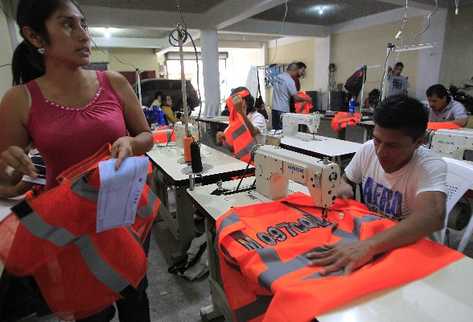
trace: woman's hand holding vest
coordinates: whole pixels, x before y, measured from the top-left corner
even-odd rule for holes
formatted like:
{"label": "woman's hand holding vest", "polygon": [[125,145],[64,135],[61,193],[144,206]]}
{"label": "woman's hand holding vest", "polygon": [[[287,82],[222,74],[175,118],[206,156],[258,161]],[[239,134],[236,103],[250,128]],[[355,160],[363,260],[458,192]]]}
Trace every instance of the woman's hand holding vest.
{"label": "woman's hand holding vest", "polygon": [[10,146],[7,150],[3,151],[0,159],[5,166],[5,170],[4,170],[8,177],[14,177],[15,174],[26,175],[33,177],[37,176],[36,170],[31,160],[26,153],[21,147],[15,146]]}

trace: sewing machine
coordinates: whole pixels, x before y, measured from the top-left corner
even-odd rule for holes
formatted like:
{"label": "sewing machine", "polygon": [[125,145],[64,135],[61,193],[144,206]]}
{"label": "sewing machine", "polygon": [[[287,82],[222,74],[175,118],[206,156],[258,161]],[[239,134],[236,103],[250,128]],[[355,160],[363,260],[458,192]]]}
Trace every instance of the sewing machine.
{"label": "sewing machine", "polygon": [[336,163],[326,160],[322,160],[292,151],[273,146],[266,145],[260,147],[256,150],[254,159],[256,170],[255,169],[256,183],[256,191],[267,198],[274,200],[286,197],[288,193],[288,181],[292,180],[307,187],[314,201],[316,206],[328,209],[335,198],[335,188],[340,184],[340,168]]}
{"label": "sewing machine", "polygon": [[456,159],[461,160],[473,161],[473,129],[465,129],[445,130],[438,130],[432,133],[430,146],[431,150],[435,152],[444,156]]}
{"label": "sewing machine", "polygon": [[305,114],[295,113],[285,113],[282,115],[283,131],[283,135],[286,136],[292,136],[290,137],[296,136],[299,131],[299,125],[303,125],[307,126],[309,133],[315,135],[318,131],[320,123],[321,115],[318,113]]}

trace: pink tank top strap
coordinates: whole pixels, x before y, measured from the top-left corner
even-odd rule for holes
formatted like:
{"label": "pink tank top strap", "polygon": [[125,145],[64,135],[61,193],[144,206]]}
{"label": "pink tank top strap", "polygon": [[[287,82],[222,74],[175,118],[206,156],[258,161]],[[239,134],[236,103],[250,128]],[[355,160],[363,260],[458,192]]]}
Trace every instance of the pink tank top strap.
{"label": "pink tank top strap", "polygon": [[[43,95],[36,81],[34,80],[27,83],[26,86],[29,92],[31,98],[31,102],[43,101],[44,99]],[[37,104],[32,104],[32,106],[36,105]]]}
{"label": "pink tank top strap", "polygon": [[[104,71],[97,71],[97,77],[99,81],[100,85],[103,89],[106,94],[107,92],[107,95],[111,95],[121,103],[122,103],[120,97],[112,86],[108,76],[106,72]],[[123,106],[121,106],[121,107],[123,111]]]}

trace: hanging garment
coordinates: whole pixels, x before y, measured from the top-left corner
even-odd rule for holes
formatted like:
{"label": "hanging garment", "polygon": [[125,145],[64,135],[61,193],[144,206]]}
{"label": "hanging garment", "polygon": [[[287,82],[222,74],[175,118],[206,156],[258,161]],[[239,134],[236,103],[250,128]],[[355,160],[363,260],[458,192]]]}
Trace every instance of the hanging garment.
{"label": "hanging garment", "polygon": [[[311,113],[312,110],[314,106],[313,103],[305,102],[296,102],[295,105],[295,112],[298,113],[307,114]],[[298,93],[298,96],[309,99],[311,97],[304,91],[302,91]]]}
{"label": "hanging garment", "polygon": [[[250,132],[244,123],[242,116],[237,112],[232,99],[231,95],[226,102],[230,113],[229,120],[229,125],[224,132],[225,138],[224,145],[233,151],[234,157],[247,163],[251,163],[252,159],[252,152],[256,145],[256,140],[252,136]],[[234,94],[243,98],[251,94],[247,90]]]}
{"label": "hanging garment", "polygon": [[337,112],[333,118],[331,122],[331,126],[332,128],[335,132],[339,132],[340,130],[344,129],[348,126],[354,126],[360,122],[361,120],[361,113],[357,112],[352,114],[353,113],[343,112]]}

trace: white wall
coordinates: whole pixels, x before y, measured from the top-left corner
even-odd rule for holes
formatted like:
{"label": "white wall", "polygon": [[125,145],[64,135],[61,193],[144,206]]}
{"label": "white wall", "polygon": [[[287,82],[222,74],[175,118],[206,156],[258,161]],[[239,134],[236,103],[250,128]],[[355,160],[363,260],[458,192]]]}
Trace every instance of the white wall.
{"label": "white wall", "polygon": [[461,85],[467,80],[473,78],[473,6],[462,7],[457,17],[452,10],[448,13],[446,32],[444,46],[444,54],[442,60],[441,74],[440,79],[445,86],[449,86],[450,84]]}
{"label": "white wall", "polygon": [[[11,44],[9,31],[6,18],[2,11],[0,11],[0,42],[1,46],[0,53],[0,65],[9,64],[11,63],[12,54],[13,52]],[[0,97],[2,97],[6,91],[10,88],[12,83],[11,72],[11,66],[0,67]]]}

